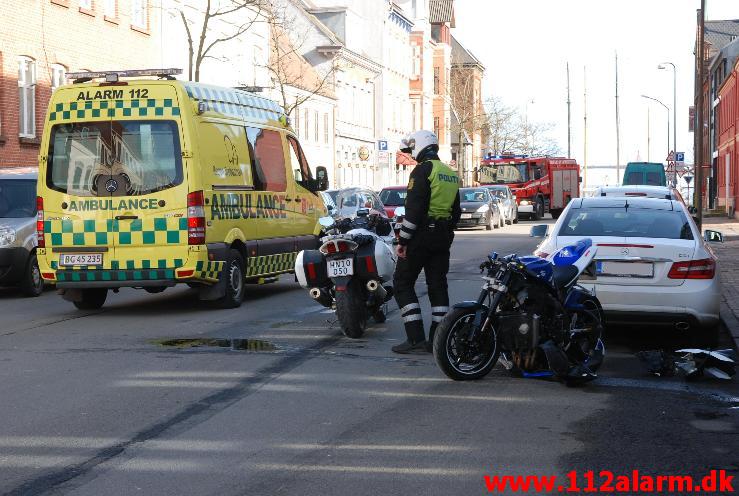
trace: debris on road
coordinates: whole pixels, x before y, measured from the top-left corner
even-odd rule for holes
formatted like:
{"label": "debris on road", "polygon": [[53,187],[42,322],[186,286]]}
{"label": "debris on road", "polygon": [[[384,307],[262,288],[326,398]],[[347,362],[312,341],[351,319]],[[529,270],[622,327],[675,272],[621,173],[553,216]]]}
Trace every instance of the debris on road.
{"label": "debris on road", "polygon": [[637,356],[646,366],[649,372],[658,377],[678,375],[688,380],[704,377],[729,380],[735,375],[736,353],[730,349],[715,350],[693,349],[681,349],[672,354],[661,350],[650,350],[638,352]]}

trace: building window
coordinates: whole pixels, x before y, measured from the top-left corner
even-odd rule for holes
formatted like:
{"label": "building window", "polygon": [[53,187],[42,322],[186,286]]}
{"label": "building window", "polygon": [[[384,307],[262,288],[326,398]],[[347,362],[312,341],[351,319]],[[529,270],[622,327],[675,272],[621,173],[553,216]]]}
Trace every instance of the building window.
{"label": "building window", "polygon": [[325,144],[329,144],[329,117],[328,113],[324,113],[324,142]]}
{"label": "building window", "polygon": [[104,0],[104,16],[110,19],[114,19],[117,18],[117,0]]}
{"label": "building window", "polygon": [[93,0],[79,0],[79,7],[81,10],[92,11],[93,7]]}
{"label": "building window", "polygon": [[440,71],[439,67],[434,67],[433,84],[433,88],[434,94],[438,95],[440,92]]}
{"label": "building window", "polygon": [[51,86],[52,90],[54,90],[62,85],[66,84],[66,78],[65,74],[67,70],[65,67],[59,64],[53,64],[50,66],[51,72]]}
{"label": "building window", "polygon": [[295,133],[298,138],[300,137],[300,110],[298,106],[296,105],[292,111],[291,120]]}
{"label": "building window", "polygon": [[19,57],[18,62],[19,66],[18,77],[19,101],[19,137],[35,137],[35,96],[36,74],[36,65],[33,59],[26,57]]}
{"label": "building window", "polygon": [[438,117],[434,117],[434,132],[438,139],[440,132],[440,118]]}
{"label": "building window", "polygon": [[413,61],[412,76],[415,80],[421,76],[421,46],[414,44],[412,49],[413,51]]}
{"label": "building window", "polygon": [[319,115],[318,111],[314,111],[314,140],[317,144],[319,140]]}
{"label": "building window", "polygon": [[310,132],[310,128],[309,123],[310,125],[309,116],[309,110],[305,108],[304,113],[304,132],[303,136],[307,141],[309,138]]}
{"label": "building window", "polygon": [[132,26],[144,30],[148,30],[148,0],[132,0],[132,11],[131,15],[132,19]]}

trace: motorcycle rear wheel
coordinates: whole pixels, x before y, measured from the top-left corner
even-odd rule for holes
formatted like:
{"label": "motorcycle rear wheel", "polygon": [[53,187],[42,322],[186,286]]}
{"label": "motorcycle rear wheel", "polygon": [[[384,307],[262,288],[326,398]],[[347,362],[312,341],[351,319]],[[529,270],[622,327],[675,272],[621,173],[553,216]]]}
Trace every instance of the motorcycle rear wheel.
{"label": "motorcycle rear wheel", "polygon": [[362,288],[358,281],[351,280],[347,285],[344,291],[336,291],[335,299],[336,301],[336,312],[342,332],[346,336],[353,339],[361,338],[367,326],[368,313]]}
{"label": "motorcycle rear wheel", "polygon": [[587,335],[582,335],[578,342],[571,342],[568,350],[571,359],[582,362],[589,367],[591,371],[596,372],[602,364],[605,349],[602,340],[604,325],[604,316],[599,304],[594,298],[586,298],[582,303],[583,309],[576,312],[578,315],[578,320],[584,323],[584,328],[590,329]]}
{"label": "motorcycle rear wheel", "polygon": [[475,309],[469,308],[455,308],[445,316],[436,331],[433,344],[433,353],[437,364],[442,371],[450,378],[458,381],[479,379],[487,375],[493,368],[497,362],[500,354],[500,349],[495,332],[492,326],[476,338],[476,343],[471,344],[467,342],[467,337],[472,327],[475,316]]}

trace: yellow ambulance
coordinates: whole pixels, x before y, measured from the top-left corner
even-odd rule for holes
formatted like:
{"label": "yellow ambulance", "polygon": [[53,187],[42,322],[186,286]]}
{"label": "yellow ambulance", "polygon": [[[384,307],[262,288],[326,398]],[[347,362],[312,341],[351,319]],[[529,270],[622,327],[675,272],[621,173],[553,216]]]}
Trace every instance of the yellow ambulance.
{"label": "yellow ambulance", "polygon": [[124,287],[142,288],[154,294],[178,283],[186,283],[198,289],[200,297],[226,308],[240,306],[246,283],[270,282],[282,273],[291,272],[298,251],[316,247],[320,226],[316,220],[327,213],[318,193],[328,187],[325,168],[318,167],[315,180],[300,145],[278,103],[242,90],[179,81],[173,78],[178,69],[67,74],[76,83],[58,88],[51,98],[42,137],[39,165],[37,234],[39,267],[45,281],[56,284],[63,296],[82,310],[102,307],[109,291]]}

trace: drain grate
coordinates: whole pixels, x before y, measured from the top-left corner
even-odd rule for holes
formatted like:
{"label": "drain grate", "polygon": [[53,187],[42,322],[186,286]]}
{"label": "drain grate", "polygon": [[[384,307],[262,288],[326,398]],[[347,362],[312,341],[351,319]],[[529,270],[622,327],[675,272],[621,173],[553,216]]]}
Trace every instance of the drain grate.
{"label": "drain grate", "polygon": [[154,340],[153,343],[160,346],[182,349],[201,347],[209,347],[228,348],[232,350],[259,352],[269,352],[278,350],[277,346],[268,341],[255,339],[237,338],[169,338],[171,339]]}

